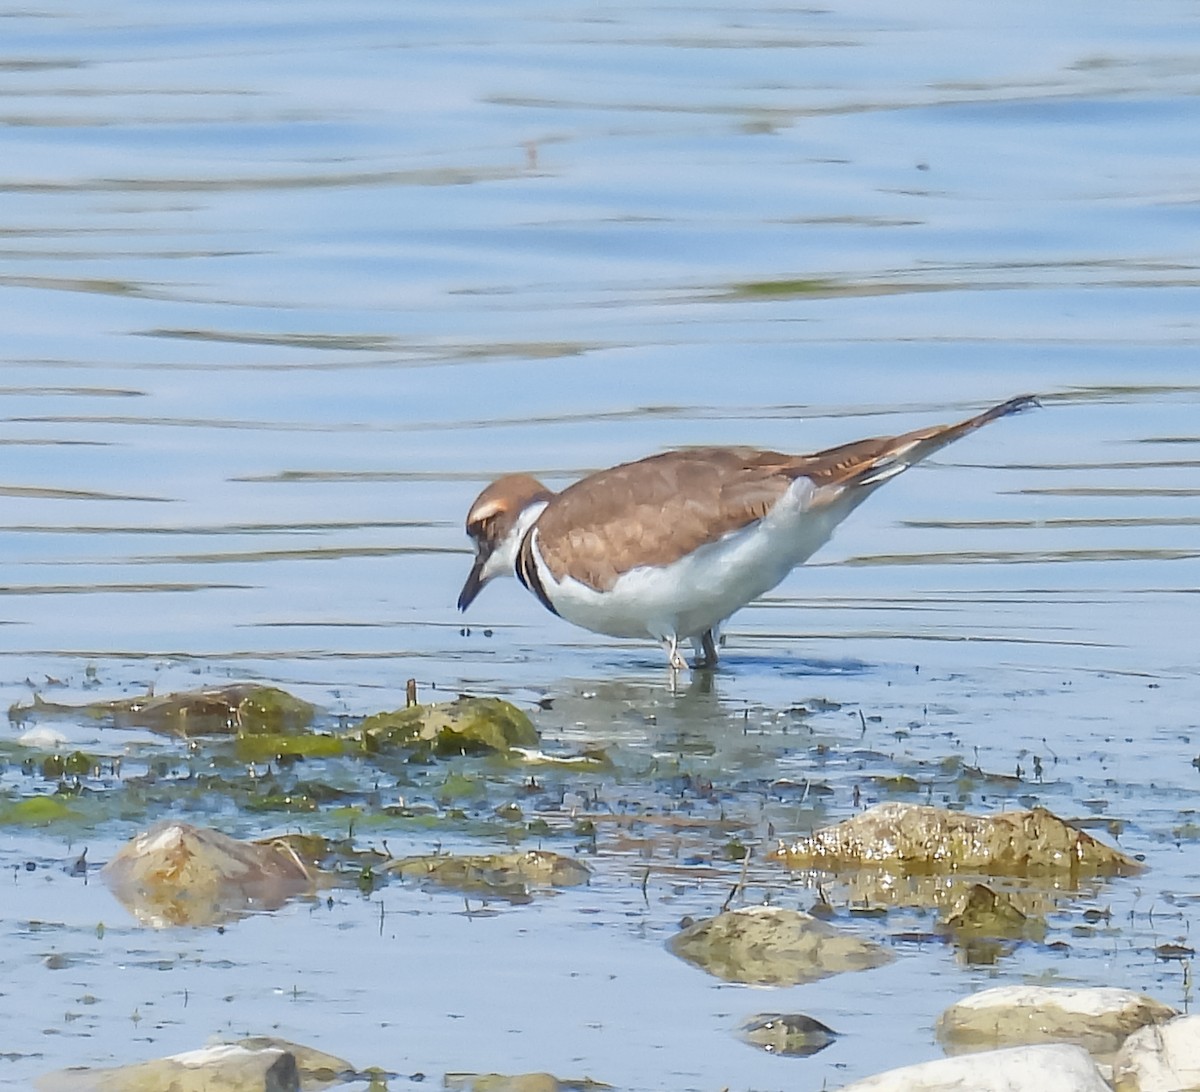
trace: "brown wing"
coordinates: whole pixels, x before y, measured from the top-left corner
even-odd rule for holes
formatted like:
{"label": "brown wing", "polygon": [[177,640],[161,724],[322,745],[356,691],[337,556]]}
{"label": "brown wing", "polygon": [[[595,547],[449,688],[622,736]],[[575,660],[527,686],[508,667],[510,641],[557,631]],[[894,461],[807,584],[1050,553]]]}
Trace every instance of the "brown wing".
{"label": "brown wing", "polygon": [[537,522],[537,545],[544,560],[558,579],[569,574],[597,590],[610,589],[619,575],[639,565],[662,565],[762,518],[795,479],[792,456],[746,448],[699,448],[670,452],[598,472],[566,488]]}
{"label": "brown wing", "polygon": [[598,590],[608,590],[621,574],[640,565],[665,565],[701,546],[762,519],[798,477],[808,477],[815,485],[814,505],[848,501],[847,511],[872,493],[876,487],[947,444],[993,420],[1038,404],[1031,396],[1021,396],[959,423],[918,430],[897,436],[863,439],[810,455],[790,455],[750,448],[711,447],[672,451],[596,473],[563,490],[537,522],[538,550],[558,580],[567,574]]}

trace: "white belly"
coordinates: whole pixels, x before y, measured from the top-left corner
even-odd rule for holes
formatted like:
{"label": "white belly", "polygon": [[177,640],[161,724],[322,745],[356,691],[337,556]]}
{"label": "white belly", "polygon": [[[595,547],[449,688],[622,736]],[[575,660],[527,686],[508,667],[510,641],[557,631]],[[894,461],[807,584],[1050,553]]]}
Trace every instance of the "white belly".
{"label": "white belly", "polygon": [[623,574],[609,591],[599,592],[569,577],[557,582],[534,551],[544,589],[560,615],[571,622],[593,631],[619,637],[652,637],[658,640],[698,638],[727,619],[734,612],[778,585],[794,567],[806,560],[827,541],[837,523],[849,511],[834,505],[811,510],[812,485],[801,478],[762,521],[706,545],[671,565],[635,568]]}

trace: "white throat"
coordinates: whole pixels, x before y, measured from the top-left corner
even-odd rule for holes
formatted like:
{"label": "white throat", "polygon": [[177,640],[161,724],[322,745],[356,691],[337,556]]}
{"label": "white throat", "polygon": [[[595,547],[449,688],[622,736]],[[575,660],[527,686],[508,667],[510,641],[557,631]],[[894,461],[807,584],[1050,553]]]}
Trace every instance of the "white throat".
{"label": "white throat", "polygon": [[521,541],[545,509],[548,501],[543,500],[531,504],[521,511],[513,525],[487,560],[481,573],[484,582],[500,575],[514,576],[517,556]]}

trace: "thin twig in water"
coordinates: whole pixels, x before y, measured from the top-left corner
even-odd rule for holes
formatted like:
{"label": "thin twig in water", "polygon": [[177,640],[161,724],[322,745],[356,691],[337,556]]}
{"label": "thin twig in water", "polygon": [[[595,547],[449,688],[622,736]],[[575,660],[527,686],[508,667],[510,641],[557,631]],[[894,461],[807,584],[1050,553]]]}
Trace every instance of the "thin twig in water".
{"label": "thin twig in water", "polygon": [[743,890],[746,882],[749,864],[754,850],[748,846],[742,861],[742,868],[741,873],[737,882],[733,887],[722,906],[722,912],[728,911],[730,905],[739,892]]}
{"label": "thin twig in water", "polygon": [[284,841],[280,840],[271,843],[272,848],[279,850],[284,850],[291,858],[309,882],[313,880],[313,873],[291,844]]}

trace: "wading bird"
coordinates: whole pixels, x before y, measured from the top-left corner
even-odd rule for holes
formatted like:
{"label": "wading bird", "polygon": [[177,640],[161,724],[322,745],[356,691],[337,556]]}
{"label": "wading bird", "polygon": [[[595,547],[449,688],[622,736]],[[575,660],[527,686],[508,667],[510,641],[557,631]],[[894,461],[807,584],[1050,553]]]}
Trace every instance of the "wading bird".
{"label": "wading bird", "polygon": [[686,666],[677,646],[686,639],[695,646],[697,669],[716,665],[719,628],[734,612],[770,590],[828,541],[837,525],[880,486],[944,446],[994,420],[1038,404],[1032,396],[1019,396],[957,424],[930,427],[896,436],[860,440],[813,454],[793,455],[746,447],[702,447],[669,451],[596,472],[555,493],[528,474],[506,475],[486,487],[469,509],[465,530],[476,546],[476,557],[457,602],[464,611],[490,579],[512,573],[552,612],[585,629],[617,637],[649,637],[663,644],[674,670]]}

